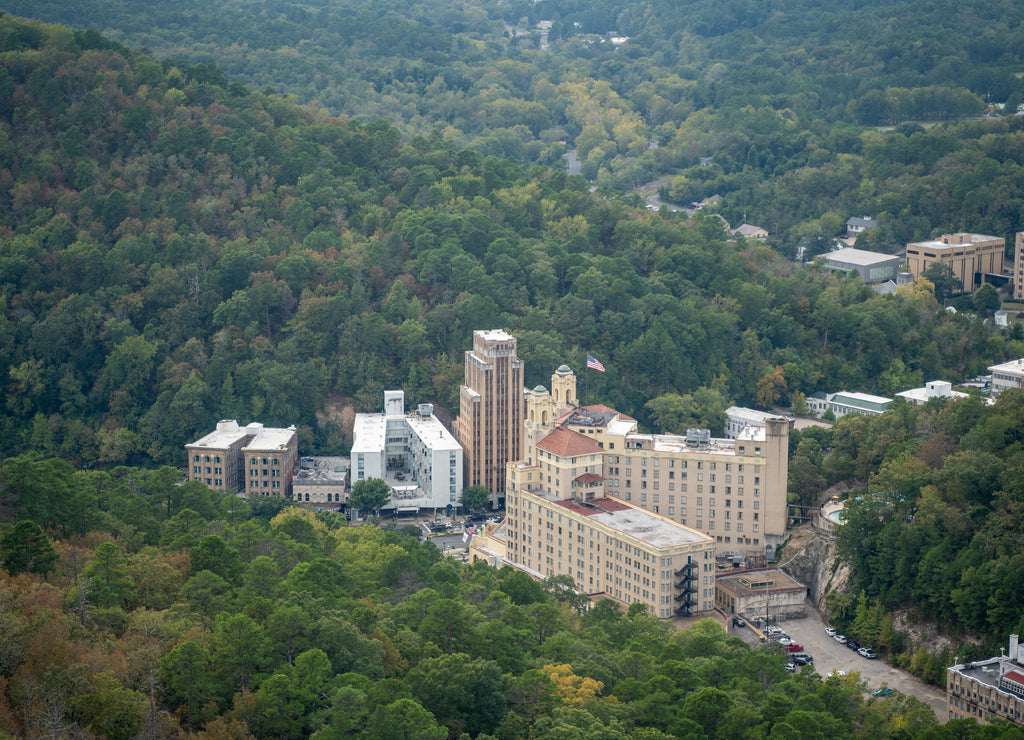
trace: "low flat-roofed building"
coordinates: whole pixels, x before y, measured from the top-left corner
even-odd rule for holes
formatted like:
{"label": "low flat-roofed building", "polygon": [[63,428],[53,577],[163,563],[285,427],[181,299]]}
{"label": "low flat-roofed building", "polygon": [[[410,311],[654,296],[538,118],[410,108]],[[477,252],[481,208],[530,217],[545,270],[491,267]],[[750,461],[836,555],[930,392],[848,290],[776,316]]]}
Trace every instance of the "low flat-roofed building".
{"label": "low flat-roofed building", "polygon": [[857,272],[864,283],[875,283],[889,281],[895,281],[902,260],[900,256],[889,255],[851,248],[843,248],[824,255],[826,267],[835,271],[850,272]]}
{"label": "low flat-roofed building", "polygon": [[1024,388],[1024,358],[1023,358],[987,367],[992,374],[991,395],[994,399],[1005,390]]}
{"label": "low flat-roofed building", "polygon": [[293,482],[293,500],[300,503],[321,504],[329,508],[338,509],[347,501],[349,482],[350,459],[345,457],[301,457]]}
{"label": "low flat-roofed building", "polygon": [[403,391],[384,391],[384,414],[356,414],[353,445],[351,451],[351,484],[374,478],[386,480],[391,490],[391,498],[384,508],[399,512],[453,508],[458,505],[463,486],[463,462],[461,445],[436,417],[431,404],[420,404],[415,412],[405,413]]}
{"label": "low flat-roofed building", "polygon": [[910,401],[916,405],[922,405],[934,398],[938,398],[957,399],[968,398],[969,394],[959,391],[953,391],[951,382],[946,381],[936,380],[927,382],[923,388],[916,388],[899,392],[895,395]]}
{"label": "low flat-roofed building", "polygon": [[1003,720],[1019,727],[1024,727],[1024,647],[1019,644],[1018,635],[1012,633],[1009,637],[1009,654],[980,661],[957,664],[946,669],[946,699],[948,719],[974,719],[981,723],[988,723],[994,720]]}
{"label": "low flat-roofed building", "polygon": [[719,575],[715,582],[715,605],[727,614],[735,614],[747,619],[766,617],[770,620],[790,618],[805,612],[806,587],[779,569],[766,569]]}
{"label": "low flat-roofed building", "polygon": [[841,391],[836,393],[826,394],[816,393],[807,397],[807,405],[809,412],[820,418],[827,411],[831,411],[836,419],[851,413],[858,413],[870,415],[878,415],[886,411],[894,399],[857,392]]}
{"label": "low flat-roofed building", "polygon": [[1003,275],[1005,239],[999,237],[968,233],[943,234],[939,239],[911,243],[907,244],[907,261],[910,271],[916,279],[932,264],[940,263],[949,267],[955,278],[961,282],[964,291],[972,292],[982,285],[984,274]]}

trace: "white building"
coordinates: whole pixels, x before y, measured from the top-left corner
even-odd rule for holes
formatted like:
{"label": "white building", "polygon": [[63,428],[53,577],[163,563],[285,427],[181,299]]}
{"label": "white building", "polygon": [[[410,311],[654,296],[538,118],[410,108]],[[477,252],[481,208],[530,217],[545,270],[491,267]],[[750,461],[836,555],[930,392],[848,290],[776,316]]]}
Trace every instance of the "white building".
{"label": "white building", "polygon": [[828,411],[831,411],[836,419],[851,413],[857,413],[869,415],[878,415],[887,410],[893,399],[856,392],[841,391],[836,393],[826,394],[817,392],[807,397],[807,408],[810,413],[820,418]]}
{"label": "white building", "polygon": [[415,412],[405,414],[403,391],[384,391],[384,414],[356,414],[352,452],[352,483],[374,478],[384,479],[391,488],[391,499],[384,508],[399,511],[413,511],[426,508],[444,508],[457,506],[463,487],[463,463],[462,448],[453,436],[434,415],[432,404],[420,404]]}
{"label": "white building", "polygon": [[952,385],[948,381],[934,380],[926,383],[925,387],[906,390],[895,394],[917,405],[922,405],[933,398],[950,398],[955,399],[968,398],[970,394],[952,390]]}
{"label": "white building", "polygon": [[1011,389],[1018,389],[1022,387],[1022,379],[1024,379],[1024,358],[1023,358],[996,365],[987,367],[992,374],[991,396],[995,398],[1003,391]]}
{"label": "white building", "polygon": [[731,406],[726,411],[725,438],[730,439],[738,439],[747,426],[764,429],[768,419],[781,418],[779,414],[771,413],[743,407]]}

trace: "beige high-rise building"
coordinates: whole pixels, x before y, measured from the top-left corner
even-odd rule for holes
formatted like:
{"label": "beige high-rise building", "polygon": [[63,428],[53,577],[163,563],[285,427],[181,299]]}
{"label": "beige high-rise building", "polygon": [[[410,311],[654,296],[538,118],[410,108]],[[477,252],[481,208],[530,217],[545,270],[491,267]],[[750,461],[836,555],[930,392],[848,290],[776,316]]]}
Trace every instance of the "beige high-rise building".
{"label": "beige high-rise building", "polygon": [[1024,232],[1017,232],[1015,240],[1015,258],[1013,272],[1013,296],[1016,301],[1024,301]]}
{"label": "beige high-rise building", "polygon": [[950,267],[954,276],[961,282],[965,292],[973,292],[985,281],[978,276],[986,273],[1000,275],[1003,270],[1005,251],[1005,239],[993,236],[967,233],[944,234],[940,239],[907,244],[907,261],[910,271],[916,279],[931,265],[938,262]]}
{"label": "beige high-rise building", "polygon": [[465,352],[465,378],[460,390],[460,410],[455,426],[456,436],[464,451],[463,455],[465,468],[464,486],[482,486],[490,491],[492,504],[501,504],[505,497],[505,464],[523,457],[524,417],[525,413],[524,364],[517,356],[517,340],[504,330],[481,330],[473,333],[473,350]]}

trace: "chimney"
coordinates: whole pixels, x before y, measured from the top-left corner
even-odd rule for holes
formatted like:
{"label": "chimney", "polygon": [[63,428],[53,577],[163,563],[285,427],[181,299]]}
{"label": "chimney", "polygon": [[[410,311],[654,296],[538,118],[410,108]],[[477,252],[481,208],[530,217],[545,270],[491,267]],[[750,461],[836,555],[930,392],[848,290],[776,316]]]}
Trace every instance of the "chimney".
{"label": "chimney", "polygon": [[1019,643],[1017,634],[1011,634],[1009,637],[1009,656],[1012,661],[1019,662]]}

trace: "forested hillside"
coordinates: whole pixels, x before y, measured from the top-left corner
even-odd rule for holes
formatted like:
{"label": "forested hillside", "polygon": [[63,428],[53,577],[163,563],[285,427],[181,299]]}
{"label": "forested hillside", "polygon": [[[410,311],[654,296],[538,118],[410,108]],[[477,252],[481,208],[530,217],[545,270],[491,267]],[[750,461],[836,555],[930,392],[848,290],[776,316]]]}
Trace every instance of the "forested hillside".
{"label": "forested hillside", "polygon": [[[65,533],[54,542],[28,517],[0,538],[5,569],[0,574],[0,735],[5,737],[234,738],[561,740],[572,737],[641,740],[680,738],[737,738],[986,737],[972,719],[938,727],[930,707],[912,698],[867,699],[855,676],[822,681],[811,672],[787,674],[781,653],[750,649],[711,619],[679,633],[634,607],[626,613],[607,600],[582,616],[555,598],[569,593],[559,584],[540,584],[521,572],[442,559],[436,546],[408,533],[346,527],[343,516],[287,510],[270,520],[251,516],[246,503],[193,482],[176,486],[176,471],[120,468],[110,476],[8,460],[3,467],[5,477],[23,471],[25,500],[16,503],[19,513],[48,516],[47,527]],[[82,521],[73,509],[41,511],[33,495],[45,492],[58,502],[75,488],[96,496]]]}
{"label": "forested hillside", "polygon": [[[912,122],[953,121],[985,114],[991,104],[1004,104],[1011,115],[1024,95],[1020,12],[1011,0],[985,1],[735,2],[642,0],[628,4],[564,1],[453,4],[426,0],[382,4],[353,0],[338,3],[187,1],[171,3],[10,0],[4,5],[10,13],[97,30],[131,47],[147,47],[159,58],[217,66],[204,72],[322,105],[329,113],[369,121],[385,117],[408,139],[419,135],[485,154],[553,165],[567,148],[577,149],[584,175],[598,184],[625,190],[656,181],[663,197],[685,205],[716,193],[725,196],[721,211],[734,226],[745,220],[768,228],[776,245],[791,255],[800,237],[835,234],[850,215],[874,215],[884,227],[870,244],[889,250],[936,233],[964,230],[1003,236],[1022,229],[1021,122],[1014,117],[926,130]],[[898,134],[872,135],[867,127],[900,125]],[[711,166],[698,166],[700,157],[714,157]]]}
{"label": "forested hillside", "polygon": [[715,217],[651,214],[588,192],[583,179],[416,139],[406,145],[388,124],[357,125],[220,79],[209,68],[166,65],[90,33],[0,19],[0,84],[0,349],[7,372],[0,447],[6,455],[31,450],[91,465],[151,462],[179,464],[181,445],[220,418],[258,419],[273,425],[298,424],[304,451],[343,451],[346,440],[322,413],[332,399],[352,396],[359,411],[377,410],[384,388],[404,388],[411,399],[437,402],[453,413],[472,329],[503,326],[517,333],[531,388],[565,361],[580,369],[586,351],[602,359],[610,372],[589,379],[588,394],[667,431],[694,424],[694,408],[785,401],[798,391],[845,388],[891,392],[932,378],[972,376],[993,361],[1024,354],[1019,328],[1003,332],[970,317],[942,312],[925,286],[897,297],[875,297],[858,282],[803,270],[763,246],[731,242]]}

